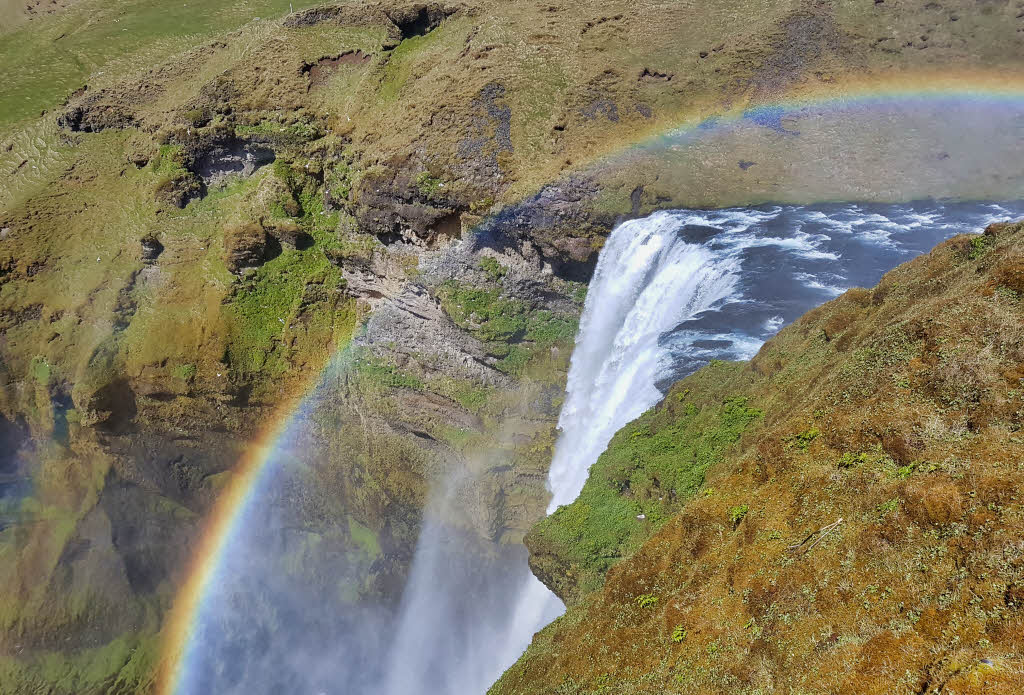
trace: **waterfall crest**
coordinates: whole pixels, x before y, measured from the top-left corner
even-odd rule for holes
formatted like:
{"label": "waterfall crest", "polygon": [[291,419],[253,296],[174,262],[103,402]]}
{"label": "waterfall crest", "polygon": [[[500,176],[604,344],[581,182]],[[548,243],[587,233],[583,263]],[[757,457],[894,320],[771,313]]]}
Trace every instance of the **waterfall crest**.
{"label": "waterfall crest", "polygon": [[718,255],[701,245],[686,242],[678,233],[680,220],[668,213],[657,213],[648,218],[626,222],[614,230],[600,256],[587,298],[568,377],[566,401],[559,419],[560,435],[549,474],[549,485],[552,495],[548,513],[576,499],[583,487],[590,467],[605,449],[615,432],[658,402],[662,396],[656,385],[663,374],[668,351],[661,337],[675,327],[729,297],[734,291],[738,280],[739,261],[732,255]]}

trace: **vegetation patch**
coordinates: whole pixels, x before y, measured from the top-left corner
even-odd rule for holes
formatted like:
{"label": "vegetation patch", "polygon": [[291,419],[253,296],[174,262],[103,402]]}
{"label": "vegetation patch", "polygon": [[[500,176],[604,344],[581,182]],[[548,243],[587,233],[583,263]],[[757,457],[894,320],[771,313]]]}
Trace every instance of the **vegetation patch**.
{"label": "vegetation patch", "polygon": [[235,125],[235,133],[240,137],[267,140],[285,145],[297,145],[319,139],[324,135],[318,124],[301,120],[285,124],[269,120],[265,120],[253,125]]}
{"label": "vegetation patch", "polygon": [[[437,291],[443,308],[456,324],[470,332],[486,344],[490,355],[498,359],[495,366],[503,372],[517,376],[524,375],[531,363],[555,345],[571,345],[578,328],[578,320],[574,317],[559,315],[547,310],[533,310],[527,302],[503,296],[501,288],[477,288],[447,280]],[[494,270],[502,268],[495,263]]]}
{"label": "vegetation patch", "polygon": [[494,258],[489,256],[486,256],[480,259],[480,266],[488,276],[492,282],[499,282],[507,275],[508,269]]}
{"label": "vegetation patch", "polygon": [[368,354],[365,354],[356,359],[354,363],[356,372],[372,384],[389,388],[405,388],[419,391],[424,389],[423,381],[417,377]]}
{"label": "vegetation patch", "polygon": [[[680,399],[676,390],[658,408],[652,409],[615,435],[608,448],[593,466],[580,497],[537,524],[526,539],[536,565],[542,565],[542,573],[574,578],[565,587],[565,596],[573,599],[600,586],[607,569],[629,555],[703,486],[705,472],[735,444],[747,428],[764,415],[744,397],[728,397],[717,402]],[[742,365],[720,362],[711,367],[725,384],[731,382]],[[544,569],[547,560],[554,564]]]}

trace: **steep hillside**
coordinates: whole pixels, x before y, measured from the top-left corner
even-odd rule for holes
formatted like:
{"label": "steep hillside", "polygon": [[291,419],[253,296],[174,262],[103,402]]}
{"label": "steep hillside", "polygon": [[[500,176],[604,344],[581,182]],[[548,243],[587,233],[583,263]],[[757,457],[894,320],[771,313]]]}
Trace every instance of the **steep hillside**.
{"label": "steep hillside", "polygon": [[[964,164],[997,142],[985,128],[943,134],[956,146],[938,152],[916,128],[889,131],[886,150],[872,124],[801,121],[800,133],[755,107],[905,76],[907,84],[969,85],[1020,72],[1022,16],[1016,3],[845,2],[497,2],[350,2],[323,7],[271,0],[170,3],[153,0],[30,1],[0,7],[0,425],[0,691],[127,692],[149,688],[162,630],[211,507],[252,442],[290,413],[335,354],[348,360],[310,423],[310,461],[276,503],[289,510],[283,562],[310,569],[324,595],[394,603],[406,577],[432,481],[460,470],[476,475],[461,522],[481,544],[518,543],[545,509],[544,483],[569,354],[587,280],[606,233],[619,219],[664,207],[847,198],[897,200],[931,195],[981,197],[1019,191],[1022,174],[1010,155],[987,169]],[[751,128],[738,145],[634,148],[683,124],[711,123],[740,120]],[[328,537],[331,558],[357,557],[343,574],[295,560],[313,537]],[[640,542],[633,533],[595,541],[613,555]],[[712,437],[694,455],[708,462],[728,443]],[[842,132],[841,157],[821,156]],[[594,588],[602,566],[578,584]]]}
{"label": "steep hillside", "polygon": [[979,236],[959,236],[887,274],[875,289],[855,289],[811,312],[767,343],[750,363],[715,363],[674,385],[662,403],[619,432],[591,472],[581,498],[538,524],[526,539],[537,575],[571,604],[568,614],[537,635],[527,653],[492,689],[492,695],[519,693],[1009,693],[1024,688],[1024,555],[1021,548],[1024,441],[1021,437],[1024,342],[1024,224],[999,224]]}

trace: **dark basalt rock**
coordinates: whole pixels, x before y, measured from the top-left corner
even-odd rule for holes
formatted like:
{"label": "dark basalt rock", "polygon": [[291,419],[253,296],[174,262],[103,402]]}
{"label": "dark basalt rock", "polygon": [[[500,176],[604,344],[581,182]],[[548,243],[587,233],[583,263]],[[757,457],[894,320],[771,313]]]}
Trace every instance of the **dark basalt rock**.
{"label": "dark basalt rock", "polygon": [[126,105],[104,91],[94,93],[74,98],[65,109],[57,117],[56,122],[59,127],[74,132],[82,132],[95,133],[110,129],[121,130],[138,125],[135,116]]}
{"label": "dark basalt rock", "polygon": [[275,162],[275,152],[269,147],[256,143],[249,142],[233,137],[217,138],[208,143],[201,143],[197,148],[195,170],[207,185],[215,185],[232,175],[250,176],[257,168]]}
{"label": "dark basalt rock", "polygon": [[155,192],[156,201],[181,209],[185,207],[191,200],[201,197],[204,193],[204,186],[202,180],[190,171],[166,178],[158,182]]}
{"label": "dark basalt rock", "polygon": [[458,10],[436,3],[419,4],[387,12],[388,17],[400,31],[402,39],[425,35],[439,26],[445,19],[455,14]]}
{"label": "dark basalt rock", "polygon": [[142,248],[141,257],[144,262],[148,264],[155,262],[164,249],[164,247],[154,235],[151,234],[144,237],[140,240],[141,250]]}

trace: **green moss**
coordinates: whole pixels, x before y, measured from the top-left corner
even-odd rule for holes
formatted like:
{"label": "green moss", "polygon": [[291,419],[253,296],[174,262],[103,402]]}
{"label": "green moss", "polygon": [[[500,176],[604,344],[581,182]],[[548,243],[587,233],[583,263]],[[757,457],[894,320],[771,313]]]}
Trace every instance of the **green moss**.
{"label": "green moss", "polygon": [[370,260],[375,252],[382,247],[381,243],[373,234],[357,234],[339,238],[333,237],[323,246],[330,251],[335,259],[349,259],[366,261]]}
{"label": "green moss", "polygon": [[514,376],[520,376],[524,373],[529,362],[533,354],[533,350],[527,346],[517,344],[508,346],[503,357],[495,363],[496,368],[505,373]]}
{"label": "green moss", "polygon": [[[233,369],[243,372],[259,372],[265,370],[268,376],[278,375],[289,366],[281,339],[309,287],[336,288],[342,284],[340,270],[329,263],[319,248],[314,247],[303,251],[288,250],[259,268],[247,279],[239,285],[226,308],[232,339],[228,347],[228,356]],[[327,302],[319,305],[313,310],[334,314],[339,307]]]}
{"label": "green moss", "polygon": [[526,339],[534,342],[544,347],[549,347],[557,343],[568,343],[573,341],[578,330],[579,322],[575,317],[562,316],[554,314],[547,310],[540,310],[530,314],[527,321]]}
{"label": "green moss", "polygon": [[381,550],[380,544],[376,534],[371,529],[349,516],[348,521],[349,534],[351,539],[366,555],[371,562],[380,556]]}
{"label": "green moss", "polygon": [[42,652],[26,657],[0,656],[0,693],[26,693],[45,692],[54,695],[79,695],[83,693],[142,692],[152,684],[159,653],[159,639],[155,634],[122,635],[104,646],[73,652]]}
{"label": "green moss", "polygon": [[444,23],[438,28],[423,35],[411,37],[404,40],[392,51],[385,68],[383,81],[380,88],[379,99],[384,104],[398,100],[403,88],[417,76],[417,62],[422,56],[443,51],[445,45],[456,45],[462,36],[455,23],[450,21]]}
{"label": "green moss", "polygon": [[150,165],[155,173],[168,177],[172,179],[188,174],[185,164],[185,151],[183,146],[169,144],[160,146],[157,153],[153,158]]}
{"label": "green moss", "polygon": [[240,137],[254,137],[271,140],[283,144],[296,144],[308,142],[318,139],[324,135],[317,124],[301,120],[288,124],[277,123],[269,120],[265,120],[253,125],[237,125],[234,132]]}
{"label": "green moss", "polygon": [[[335,231],[339,223],[338,214],[324,214],[322,188],[315,176],[303,165],[277,158],[271,171],[287,185],[298,202],[299,225],[313,237],[314,245],[305,250],[288,249],[262,266],[238,285],[227,306],[232,338],[227,351],[232,368],[241,372],[273,377],[289,367],[289,351],[282,341],[282,337],[298,313],[303,317],[302,331],[319,330],[325,342],[337,337],[347,340],[355,324],[354,302],[339,299],[338,290],[344,283],[340,270],[326,258],[324,251],[338,245]],[[288,216],[285,209],[277,210],[272,203],[272,212],[277,216]]]}
{"label": "green moss", "polygon": [[877,506],[876,510],[883,516],[885,516],[895,511],[899,508],[900,500],[897,498],[892,498]]}
{"label": "green moss", "polygon": [[534,357],[542,354],[553,345],[560,343],[570,344],[579,325],[575,318],[558,315],[546,310],[532,311],[527,304],[519,300],[503,297],[500,288],[475,288],[448,281],[438,291],[442,306],[455,323],[487,344],[489,355],[499,358],[495,366],[505,373],[518,376],[523,374]]}
{"label": "green moss", "polygon": [[795,435],[790,439],[790,443],[796,448],[802,451],[806,451],[810,446],[811,444],[821,433],[819,429],[815,427],[812,427]]}
{"label": "green moss", "polygon": [[271,203],[271,212],[277,217],[301,217],[307,225],[323,229],[332,229],[337,227],[338,217],[325,215],[322,184],[318,177],[321,165],[317,160],[289,160],[279,157],[272,165],[272,173],[288,187],[291,196]]}
{"label": "green moss", "polygon": [[490,279],[494,282],[498,282],[507,275],[508,269],[492,257],[487,256],[480,259],[479,265],[487,274]]}
{"label": "green moss", "polygon": [[172,375],[180,379],[187,381],[191,381],[196,376],[197,368],[195,364],[182,364],[175,367],[172,371]]}
{"label": "green moss", "polygon": [[483,342],[509,342],[524,335],[527,327],[527,306],[521,301],[502,297],[500,289],[485,289],[469,287],[450,281],[442,285],[439,291],[442,306],[455,323],[471,332]]}
{"label": "green moss", "polygon": [[364,355],[357,358],[354,362],[356,373],[374,384],[390,388],[406,388],[416,390],[424,390],[424,383],[419,378],[400,370],[395,366],[388,364],[369,355]]}
{"label": "green moss", "polygon": [[749,506],[746,504],[742,504],[730,508],[729,515],[730,522],[735,526],[739,524],[747,514],[749,510]]}
{"label": "green moss", "polygon": [[846,452],[841,455],[837,465],[841,468],[852,468],[866,463],[870,460],[868,454],[863,452],[855,454],[851,452]]}
{"label": "green moss", "polygon": [[417,177],[416,182],[417,188],[424,197],[431,199],[437,198],[444,187],[443,180],[430,174],[429,172],[422,172]]}
{"label": "green moss", "polygon": [[335,164],[326,171],[324,179],[326,188],[334,201],[341,202],[345,202],[349,201],[352,192],[355,175],[349,162],[344,161]]}
{"label": "green moss", "polygon": [[638,607],[643,608],[652,607],[658,603],[659,599],[657,595],[650,593],[645,593],[635,597],[634,601]]}
{"label": "green moss", "polygon": [[[748,405],[746,398],[732,397],[722,401],[691,404],[668,398],[669,406],[650,410],[615,435],[606,451],[592,467],[583,491],[575,502],[561,507],[534,527],[527,541],[535,558],[553,557],[563,570],[568,566],[577,578],[577,587],[585,592],[599,587],[608,568],[630,554],[655,530],[665,523],[702,486],[706,470],[721,458],[751,424],[763,415],[761,411]],[[737,372],[738,364],[720,362],[705,368],[701,376],[727,384]]]}
{"label": "green moss", "polygon": [[45,387],[49,384],[51,376],[51,367],[45,357],[41,356],[37,356],[32,359],[30,366],[30,373],[33,379],[40,385]]}
{"label": "green moss", "polygon": [[449,394],[451,398],[457,402],[468,411],[472,413],[479,413],[484,407],[488,401],[491,390],[483,386],[479,386],[469,382],[458,382],[451,390]]}
{"label": "green moss", "polygon": [[976,260],[983,256],[990,246],[991,238],[984,235],[977,235],[970,238],[968,254],[968,258],[971,260]]}

